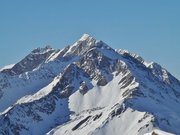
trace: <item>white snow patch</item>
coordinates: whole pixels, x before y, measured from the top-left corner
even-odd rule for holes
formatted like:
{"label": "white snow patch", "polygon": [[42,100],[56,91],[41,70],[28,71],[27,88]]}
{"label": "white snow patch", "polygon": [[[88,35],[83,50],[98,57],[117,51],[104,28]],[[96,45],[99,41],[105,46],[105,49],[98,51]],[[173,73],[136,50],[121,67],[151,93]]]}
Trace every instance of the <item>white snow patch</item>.
{"label": "white snow patch", "polygon": [[56,77],[50,84],[43,88],[33,95],[28,95],[23,97],[16,102],[16,104],[26,103],[36,101],[34,100],[38,100],[47,95],[51,92],[53,87],[59,82],[59,77]]}
{"label": "white snow patch", "polygon": [[[77,91],[72,95],[69,98],[69,106],[70,110],[76,113],[78,113],[84,110],[99,107],[113,106],[114,104],[123,102],[124,97],[122,95],[123,92],[127,90],[126,88],[124,89],[120,89],[120,87],[118,84],[118,83],[122,78],[122,76],[120,75],[118,75],[110,82],[105,86],[98,86],[96,85],[84,95],[83,95],[78,91]],[[138,84],[137,83],[133,83],[135,84],[129,86],[129,89],[132,89],[138,86]],[[96,83],[94,82],[96,81],[92,81],[92,84]]]}
{"label": "white snow patch", "polygon": [[10,69],[16,64],[9,64],[11,65],[7,65],[0,69],[0,72],[6,69]]}
{"label": "white snow patch", "polygon": [[[118,135],[121,133],[123,133],[125,135],[137,135],[141,134],[138,132],[139,129],[151,121],[151,115],[148,115],[150,116],[145,118],[142,120],[143,121],[138,123],[138,121],[142,119],[146,113],[144,112],[135,111],[129,108],[123,113],[118,116],[114,117],[115,118],[110,118],[110,115],[114,108],[103,108],[105,109],[101,109],[93,111],[91,110],[82,112],[77,116],[76,116],[70,121],[66,123],[55,128],[48,133],[46,134],[49,135],[80,135],[78,134],[87,135]],[[80,125],[78,129],[74,130],[72,130],[75,126],[87,117],[89,117],[89,119],[85,122]],[[152,130],[152,126],[148,127],[150,128],[144,129],[143,133],[147,133],[147,132]],[[93,119],[94,117],[92,116],[97,116],[98,114],[102,114],[101,115],[98,119],[94,120]]]}

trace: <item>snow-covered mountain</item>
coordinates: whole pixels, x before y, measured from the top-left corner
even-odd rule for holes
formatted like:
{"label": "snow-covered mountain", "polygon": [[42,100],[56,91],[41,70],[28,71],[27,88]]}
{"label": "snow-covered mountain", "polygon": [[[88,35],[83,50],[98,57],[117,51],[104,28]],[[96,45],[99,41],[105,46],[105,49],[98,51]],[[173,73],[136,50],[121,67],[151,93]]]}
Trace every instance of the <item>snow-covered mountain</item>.
{"label": "snow-covered mountain", "polygon": [[97,40],[85,33],[79,40],[72,45],[59,50],[55,50],[48,46],[44,48],[38,48],[34,50],[17,64],[9,66],[0,70],[0,134],[5,135],[85,135],[151,135],[180,134],[180,81],[175,78],[165,69],[156,63],[152,62],[148,63],[141,57],[137,55],[121,49],[113,49],[101,40]]}

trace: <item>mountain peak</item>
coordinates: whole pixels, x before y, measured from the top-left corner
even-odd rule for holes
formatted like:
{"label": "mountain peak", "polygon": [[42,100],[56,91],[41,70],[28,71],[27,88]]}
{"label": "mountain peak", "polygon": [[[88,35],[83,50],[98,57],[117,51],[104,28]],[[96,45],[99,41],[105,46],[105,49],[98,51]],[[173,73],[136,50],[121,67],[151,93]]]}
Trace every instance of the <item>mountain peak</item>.
{"label": "mountain peak", "polygon": [[89,134],[96,135],[111,134],[115,135],[124,134],[142,135],[150,132],[154,132],[154,129],[158,129],[161,131],[166,131],[180,135],[180,118],[179,114],[180,110],[180,82],[167,71],[157,63],[147,63],[139,55],[123,50],[115,50],[102,41],[94,38],[87,34],[83,34],[82,37],[73,44],[68,46],[61,50],[55,50],[48,46],[42,48],[38,48],[34,50],[23,59],[12,67],[9,67],[0,72],[0,134],[20,134],[18,135],[39,134],[53,135],[58,134],[68,135]]}
{"label": "mountain peak", "polygon": [[79,40],[82,41],[84,41],[90,39],[95,39],[93,37],[86,33],[85,32]]}
{"label": "mountain peak", "polygon": [[87,34],[83,34],[80,39],[76,41],[73,45],[70,46],[68,50],[65,54],[65,55],[69,54],[78,55],[82,54],[90,48],[95,45],[97,40],[89,35]]}

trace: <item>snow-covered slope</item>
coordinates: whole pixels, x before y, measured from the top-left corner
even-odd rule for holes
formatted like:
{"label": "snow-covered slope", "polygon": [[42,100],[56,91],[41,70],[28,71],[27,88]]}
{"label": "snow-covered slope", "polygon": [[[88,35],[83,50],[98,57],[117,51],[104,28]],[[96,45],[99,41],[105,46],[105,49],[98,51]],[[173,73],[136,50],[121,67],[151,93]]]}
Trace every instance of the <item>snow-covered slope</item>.
{"label": "snow-covered slope", "polygon": [[34,50],[22,60],[18,63],[11,67],[4,69],[0,72],[0,134],[6,135],[8,134],[12,135],[16,134],[25,135],[29,135],[34,134],[41,135],[45,134],[50,135],[112,135],[123,135],[164,134],[180,134],[180,82],[166,70],[156,63],[148,63],[141,57],[137,55],[121,49],[115,50],[110,47],[102,41],[97,40],[85,33],[79,40],[72,45],[59,50],[55,50],[50,47],[40,48]]}

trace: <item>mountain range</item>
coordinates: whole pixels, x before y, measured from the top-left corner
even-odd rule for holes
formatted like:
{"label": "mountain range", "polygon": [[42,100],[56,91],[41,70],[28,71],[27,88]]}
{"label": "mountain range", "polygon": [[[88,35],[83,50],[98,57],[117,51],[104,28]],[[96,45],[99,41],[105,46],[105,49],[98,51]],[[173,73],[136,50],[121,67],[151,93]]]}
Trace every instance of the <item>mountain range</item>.
{"label": "mountain range", "polygon": [[165,69],[155,62],[148,63],[140,56],[122,49],[113,49],[101,40],[97,40],[89,35],[85,33],[80,39],[73,44],[62,49],[54,49],[49,46],[35,49],[18,63],[5,67],[0,70],[0,134],[3,135],[91,135],[166,135],[180,134],[180,81],[173,76]]}

